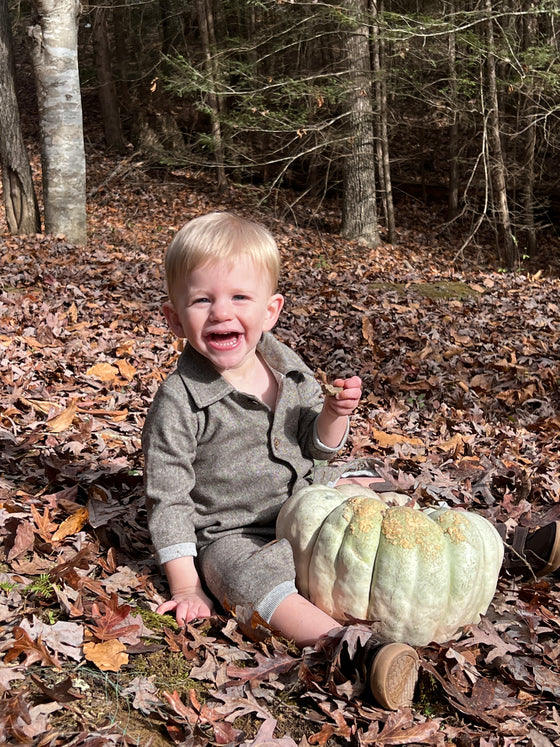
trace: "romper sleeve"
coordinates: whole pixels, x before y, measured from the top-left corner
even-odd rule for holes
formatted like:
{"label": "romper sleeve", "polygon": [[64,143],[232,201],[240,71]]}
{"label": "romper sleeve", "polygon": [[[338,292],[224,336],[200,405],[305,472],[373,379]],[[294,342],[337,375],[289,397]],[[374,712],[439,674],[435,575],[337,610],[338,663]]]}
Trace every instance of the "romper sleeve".
{"label": "romper sleeve", "polygon": [[191,494],[195,481],[193,463],[196,453],[197,420],[189,401],[189,396],[180,377],[172,374],[162,385],[156,394],[147,416],[142,435],[142,446],[144,454],[144,481],[149,530],[159,564],[180,557],[196,555],[195,510]]}

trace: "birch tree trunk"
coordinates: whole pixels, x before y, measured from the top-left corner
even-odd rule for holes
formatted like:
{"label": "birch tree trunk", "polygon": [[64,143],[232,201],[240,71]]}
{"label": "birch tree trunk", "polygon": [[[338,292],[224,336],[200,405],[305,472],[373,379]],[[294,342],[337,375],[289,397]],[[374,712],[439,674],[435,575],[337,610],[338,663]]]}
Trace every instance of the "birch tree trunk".
{"label": "birch tree trunk", "polygon": [[19,108],[15,91],[14,74],[13,44],[8,6],[8,0],[0,0],[0,162],[2,173],[2,182],[7,224],[11,233],[20,234],[32,234],[40,231],[41,227],[40,216],[32,179],[31,170],[21,131]]}
{"label": "birch tree trunk", "polygon": [[66,236],[71,243],[85,244],[87,234],[86,221],[86,178],[82,112],[77,53],[77,21],[80,7],[78,0],[34,0],[34,6],[37,16],[36,22],[28,28],[31,39],[32,57],[37,86],[37,93],[41,134],[45,228],[47,233]]}
{"label": "birch tree trunk", "polygon": [[349,12],[352,26],[344,32],[346,57],[349,68],[348,119],[349,148],[345,159],[344,170],[342,230],[343,235],[371,247],[379,246],[380,241],[377,218],[376,196],[374,130],[371,83],[372,74],[369,45],[369,27],[361,17],[367,9],[367,0],[345,0],[344,5]]}

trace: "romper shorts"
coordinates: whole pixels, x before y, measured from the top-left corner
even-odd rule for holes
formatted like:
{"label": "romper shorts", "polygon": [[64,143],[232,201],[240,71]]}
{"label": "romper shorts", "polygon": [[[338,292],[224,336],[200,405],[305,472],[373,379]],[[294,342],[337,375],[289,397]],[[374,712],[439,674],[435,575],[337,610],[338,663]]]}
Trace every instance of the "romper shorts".
{"label": "romper shorts", "polygon": [[[298,592],[295,582],[295,568],[292,550],[289,541],[285,539],[270,541],[270,535],[265,536],[266,528],[262,536],[251,534],[228,534],[199,549],[197,561],[199,570],[209,591],[225,610],[235,611],[238,606],[256,611],[264,621],[269,622],[278,605],[287,597]],[[376,475],[369,459],[316,467],[313,476],[313,483],[334,486],[340,477],[354,475]]]}

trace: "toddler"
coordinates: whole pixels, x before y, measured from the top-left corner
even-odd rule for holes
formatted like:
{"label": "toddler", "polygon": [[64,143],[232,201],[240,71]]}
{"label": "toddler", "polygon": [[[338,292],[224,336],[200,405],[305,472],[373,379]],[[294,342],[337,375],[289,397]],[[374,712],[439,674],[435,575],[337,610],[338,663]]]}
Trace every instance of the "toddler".
{"label": "toddler", "polygon": [[[164,567],[172,598],[159,607],[159,613],[173,611],[179,624],[213,615],[215,601],[225,610],[240,607],[256,611],[270,626],[301,647],[315,644],[341,625],[297,592],[292,550],[287,540],[275,541],[275,521],[281,505],[294,492],[312,482],[314,460],[328,461],[345,444],[350,416],[360,401],[361,381],[357,376],[333,381],[341,391],[325,398],[311,371],[295,353],[271,335],[285,301],[277,291],[280,260],[275,240],[263,226],[226,213],[211,213],[192,220],[178,232],[167,251],[165,263],[168,297],[162,308],[170,329],[187,343],[175,369],[158,390],[144,426],[145,485],[149,527],[158,562]],[[410,703],[417,675],[418,659],[415,650],[405,644],[373,642],[363,650],[359,666],[367,674],[374,697],[382,707],[397,708]]]}

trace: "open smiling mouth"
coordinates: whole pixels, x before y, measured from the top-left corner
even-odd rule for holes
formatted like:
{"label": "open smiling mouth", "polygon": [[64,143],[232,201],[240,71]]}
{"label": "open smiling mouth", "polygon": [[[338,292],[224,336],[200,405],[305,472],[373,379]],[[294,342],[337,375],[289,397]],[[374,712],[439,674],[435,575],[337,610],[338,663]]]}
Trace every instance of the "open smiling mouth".
{"label": "open smiling mouth", "polygon": [[207,339],[213,347],[223,349],[235,348],[239,342],[241,335],[237,332],[228,332],[226,333],[212,333],[208,335]]}

